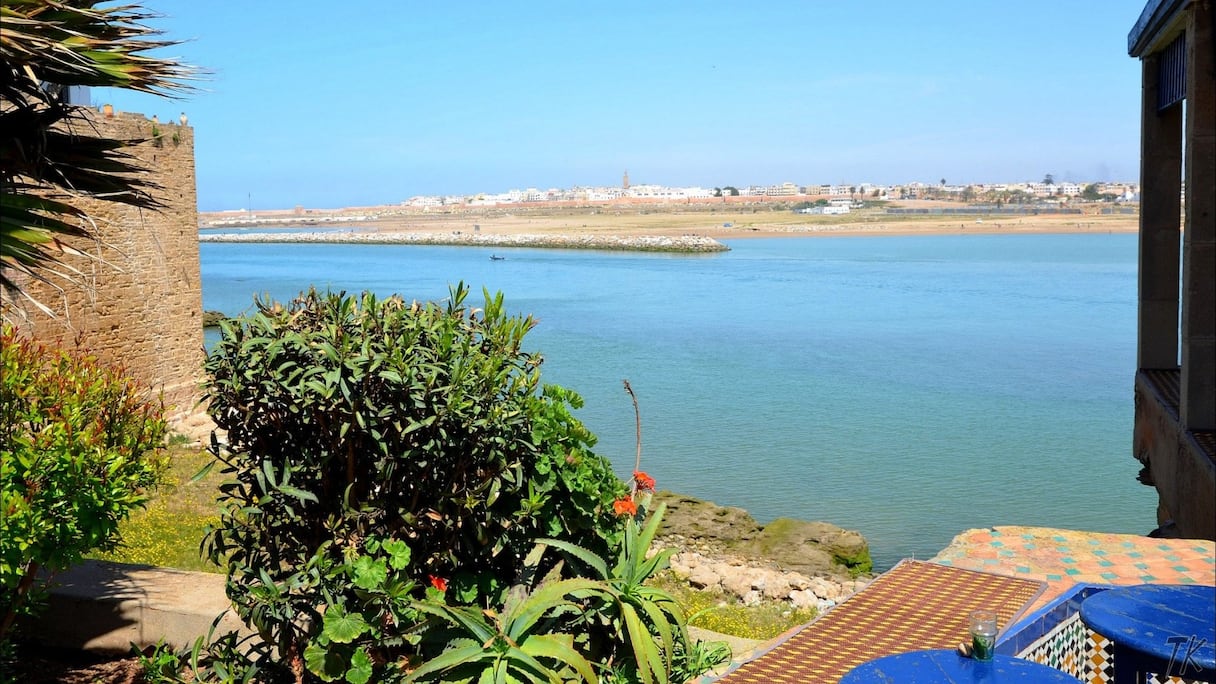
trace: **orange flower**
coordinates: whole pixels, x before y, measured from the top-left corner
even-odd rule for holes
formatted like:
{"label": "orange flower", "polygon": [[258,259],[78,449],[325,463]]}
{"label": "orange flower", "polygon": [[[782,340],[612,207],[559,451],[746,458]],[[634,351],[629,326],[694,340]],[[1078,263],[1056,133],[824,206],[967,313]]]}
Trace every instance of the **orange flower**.
{"label": "orange flower", "polygon": [[614,513],[618,516],[635,515],[637,512],[637,507],[631,496],[619,499],[614,502],[613,507]]}
{"label": "orange flower", "polygon": [[432,586],[436,589],[441,592],[446,592],[447,584],[446,580],[438,576],[430,575],[430,582]]}
{"label": "orange flower", "polygon": [[646,473],[641,471],[633,471],[633,479],[636,485],[638,491],[654,491],[655,485],[655,480]]}

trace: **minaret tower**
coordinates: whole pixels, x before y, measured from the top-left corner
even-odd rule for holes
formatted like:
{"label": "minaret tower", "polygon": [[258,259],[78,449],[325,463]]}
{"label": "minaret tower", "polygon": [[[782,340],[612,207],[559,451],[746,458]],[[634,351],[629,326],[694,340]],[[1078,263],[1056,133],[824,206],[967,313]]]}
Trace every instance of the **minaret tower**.
{"label": "minaret tower", "polygon": [[623,175],[623,181],[622,185],[623,189],[629,189],[630,185],[629,176],[627,169]]}

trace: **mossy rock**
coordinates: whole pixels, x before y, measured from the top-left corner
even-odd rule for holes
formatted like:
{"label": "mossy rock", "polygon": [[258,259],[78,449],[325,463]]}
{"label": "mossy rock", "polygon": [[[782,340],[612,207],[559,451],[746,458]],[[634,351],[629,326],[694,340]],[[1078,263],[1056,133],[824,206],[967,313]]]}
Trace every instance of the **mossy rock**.
{"label": "mossy rock", "polygon": [[715,503],[665,491],[655,493],[654,506],[661,502],[668,505],[660,531],[664,535],[679,535],[688,539],[705,541],[728,549],[753,539],[759,534],[761,527],[747,511],[741,508],[720,506]]}
{"label": "mossy rock", "polygon": [[222,321],[230,317],[220,311],[208,311],[203,312],[202,318],[203,328],[214,327],[218,327]]}
{"label": "mossy rock", "polygon": [[[756,552],[777,562],[783,567],[808,574],[845,574],[854,577],[871,572],[873,565],[866,540],[859,532],[844,529],[826,522],[809,522],[780,517],[764,527],[755,542]],[[822,569],[825,558],[832,568]]]}
{"label": "mossy rock", "polygon": [[762,527],[745,509],[725,506],[666,491],[655,493],[655,505],[662,501],[669,506],[659,533],[665,535],[678,535],[690,540],[704,542],[730,553],[753,559],[772,562],[783,569],[811,576],[827,575],[854,578],[871,572],[873,565],[866,540],[860,533],[825,522],[809,522],[781,517]]}

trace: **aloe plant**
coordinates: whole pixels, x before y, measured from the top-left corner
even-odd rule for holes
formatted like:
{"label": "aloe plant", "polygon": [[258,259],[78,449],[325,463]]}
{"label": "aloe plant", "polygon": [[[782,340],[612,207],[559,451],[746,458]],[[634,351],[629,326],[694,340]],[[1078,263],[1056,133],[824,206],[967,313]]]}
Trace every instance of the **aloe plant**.
{"label": "aloe plant", "polygon": [[414,670],[406,677],[405,682],[430,681],[438,675],[443,681],[514,682],[561,684],[573,680],[594,684],[599,681],[591,664],[575,647],[575,635],[548,629],[561,623],[556,618],[577,608],[572,596],[597,589],[597,582],[587,579],[569,579],[542,586],[529,594],[518,587],[512,590],[501,612],[426,602],[416,603],[415,609],[455,626],[458,636],[449,640],[447,650]]}
{"label": "aloe plant", "polygon": [[587,621],[600,621],[598,627],[606,627],[617,640],[627,645],[639,678],[645,684],[667,684],[675,664],[676,654],[688,646],[687,620],[678,602],[667,591],[644,584],[657,572],[667,567],[674,550],[666,549],[646,557],[666,509],[666,504],[660,504],[640,530],[637,517],[631,517],[626,521],[624,538],[611,569],[605,560],[583,548],[563,540],[543,539],[538,542],[564,552],[588,567],[600,581],[581,595],[598,598],[605,603],[604,611],[586,611]]}

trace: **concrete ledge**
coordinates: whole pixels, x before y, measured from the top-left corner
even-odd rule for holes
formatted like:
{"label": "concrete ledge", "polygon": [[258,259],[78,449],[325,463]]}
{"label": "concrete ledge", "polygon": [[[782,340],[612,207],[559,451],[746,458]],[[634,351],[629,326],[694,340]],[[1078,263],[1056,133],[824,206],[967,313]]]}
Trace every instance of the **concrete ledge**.
{"label": "concrete ledge", "polygon": [[28,636],[49,647],[75,649],[104,653],[130,653],[132,643],[141,648],[162,640],[176,649],[191,646],[198,637],[206,636],[217,616],[224,615],[215,633],[237,631],[246,635],[249,631],[233,612],[228,612],[230,603],[225,594],[225,577],[221,575],[98,561],[86,562],[54,577],[46,611],[27,630]]}

